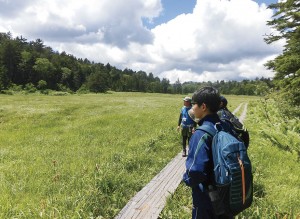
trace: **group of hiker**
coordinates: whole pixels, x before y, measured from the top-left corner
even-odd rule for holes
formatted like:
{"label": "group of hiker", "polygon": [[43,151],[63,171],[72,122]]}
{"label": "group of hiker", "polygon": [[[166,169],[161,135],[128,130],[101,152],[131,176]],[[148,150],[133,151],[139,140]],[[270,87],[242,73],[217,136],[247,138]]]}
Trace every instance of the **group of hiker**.
{"label": "group of hiker", "polygon": [[[187,96],[183,100],[184,105],[180,112],[177,129],[181,131],[182,141],[182,156],[186,157],[186,170],[183,176],[183,182],[192,189],[193,208],[192,211],[192,219],[219,219],[223,218],[230,219],[251,205],[253,188],[252,183],[252,177],[251,164],[247,154],[247,149],[249,145],[249,134],[247,130],[237,117],[232,114],[227,107],[228,101],[224,96],[221,96],[217,89],[210,87],[205,87],[196,91],[191,98]],[[227,153],[226,158],[224,153]]]}

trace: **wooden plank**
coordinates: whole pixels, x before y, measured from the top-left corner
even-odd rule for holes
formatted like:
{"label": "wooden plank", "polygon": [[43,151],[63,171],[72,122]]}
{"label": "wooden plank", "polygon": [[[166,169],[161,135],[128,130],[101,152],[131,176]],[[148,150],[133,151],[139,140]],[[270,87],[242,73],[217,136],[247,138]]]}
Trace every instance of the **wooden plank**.
{"label": "wooden plank", "polygon": [[182,178],[182,176],[185,170],[185,158],[179,153],[176,157],[172,159],[170,163],[167,164],[165,168],[160,171],[142,190],[135,195],[120,212],[115,219],[147,219],[153,218],[157,219],[164,206],[168,196],[174,192],[178,186]]}
{"label": "wooden plank", "polygon": [[[178,168],[178,163],[174,158],[172,163],[171,161],[168,166],[158,174],[154,181],[156,182],[151,186],[150,183],[145,187],[148,193],[136,205],[135,212],[131,218],[157,218],[164,206],[165,201],[167,197],[170,193],[171,186],[167,186],[174,181],[174,177],[172,178],[174,174],[173,168]],[[178,172],[180,173],[174,172],[180,177],[175,178],[179,185],[183,172]],[[174,192],[178,185],[177,184],[173,190]],[[180,156],[180,160],[183,160]],[[150,186],[152,188],[147,189]]]}

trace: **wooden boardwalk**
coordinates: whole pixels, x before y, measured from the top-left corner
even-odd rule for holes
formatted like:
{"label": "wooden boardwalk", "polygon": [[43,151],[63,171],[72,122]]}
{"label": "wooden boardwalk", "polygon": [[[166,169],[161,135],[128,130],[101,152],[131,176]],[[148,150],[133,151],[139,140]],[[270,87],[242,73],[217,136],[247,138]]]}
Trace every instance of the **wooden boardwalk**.
{"label": "wooden boardwalk", "polygon": [[[174,192],[182,180],[182,176],[185,170],[185,162],[186,158],[179,153],[176,157],[171,160],[163,170],[157,175],[140,191],[133,197],[119,213],[114,219],[157,219],[160,213],[163,209],[165,205],[168,196]],[[247,102],[244,106],[243,112],[240,117],[240,121],[242,122],[246,116],[247,108]],[[232,112],[235,113],[239,111],[243,104],[241,104]]]}
{"label": "wooden boardwalk", "polygon": [[180,152],[163,170],[157,175],[139,192],[134,196],[120,212],[115,219],[157,219],[165,204],[168,196],[173,193],[181,182],[182,176],[185,170],[185,162],[186,158],[182,157]]}

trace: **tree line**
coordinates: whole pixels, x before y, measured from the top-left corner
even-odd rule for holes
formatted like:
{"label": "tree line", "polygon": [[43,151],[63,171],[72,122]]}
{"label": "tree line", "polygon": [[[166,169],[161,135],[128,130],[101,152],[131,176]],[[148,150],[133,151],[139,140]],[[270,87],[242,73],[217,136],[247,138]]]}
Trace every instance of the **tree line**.
{"label": "tree line", "polygon": [[71,92],[75,92],[79,90],[85,90],[93,92],[104,92],[110,89],[116,91],[133,91],[166,93],[170,84],[166,78],[161,80],[157,77],[154,77],[152,73],[148,74],[142,71],[135,72],[129,69],[121,70],[108,64],[96,63],[92,62],[87,59],[79,59],[65,52],[60,53],[53,51],[53,49],[45,45],[41,39],[28,42],[25,38],[21,37],[12,38],[11,33],[0,33],[0,90],[8,89],[14,86],[22,86],[22,88],[33,87],[42,90],[48,89]]}
{"label": "tree line", "polygon": [[143,71],[135,71],[128,69],[121,70],[109,64],[95,63],[85,59],[77,58],[65,52],[58,53],[50,47],[44,45],[43,41],[40,39],[33,41],[29,41],[21,36],[14,39],[10,33],[0,33],[0,90],[14,89],[37,90],[43,91],[48,90],[53,90],[69,92],[105,92],[109,90],[116,91],[131,91],[161,93],[190,93],[202,86],[209,85],[219,88],[222,93],[226,94],[249,95],[263,95],[273,86],[271,80],[263,78],[254,80],[245,80],[240,82],[234,81],[200,82],[202,83],[188,82],[182,83],[178,80],[173,84],[166,78],[161,79],[155,76],[151,73],[148,74]]}

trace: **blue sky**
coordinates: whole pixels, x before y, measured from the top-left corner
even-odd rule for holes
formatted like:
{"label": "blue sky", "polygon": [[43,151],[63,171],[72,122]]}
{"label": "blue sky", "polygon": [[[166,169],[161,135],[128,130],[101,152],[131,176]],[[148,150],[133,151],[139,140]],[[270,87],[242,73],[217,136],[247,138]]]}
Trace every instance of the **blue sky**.
{"label": "blue sky", "polygon": [[265,69],[264,64],[269,60],[273,59],[282,52],[284,42],[278,42],[268,46],[264,41],[264,36],[275,31],[265,24],[271,19],[274,12],[266,8],[268,4],[276,2],[268,0],[263,1],[253,0],[129,0],[123,1],[101,0],[87,0],[83,1],[73,0],[0,0],[0,32],[11,32],[14,37],[21,36],[29,40],[43,39],[45,45],[59,52],[64,51],[79,58],[86,58],[95,62],[108,63],[120,69],[128,68],[137,71],[141,70],[159,77],[169,79],[172,84],[179,79],[180,82],[193,81],[240,80],[264,77],[273,77],[274,72]]}
{"label": "blue sky", "polygon": [[150,23],[146,21],[144,21],[144,23],[147,27],[152,28],[159,24],[164,23],[170,20],[183,13],[191,13],[196,4],[196,0],[176,0],[178,1],[170,0],[162,0],[163,11],[159,17],[153,19],[153,23]]}
{"label": "blue sky", "polygon": [[[143,21],[144,25],[151,29],[160,24],[168,21],[173,19],[177,16],[183,13],[192,13],[193,10],[196,4],[197,0],[162,0],[163,11],[159,17],[153,19],[150,23],[147,19],[143,19]],[[259,4],[263,4],[263,3],[267,5],[278,2],[276,1],[278,0],[254,0]]]}

